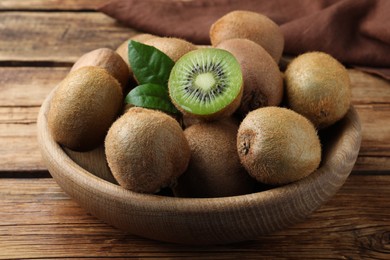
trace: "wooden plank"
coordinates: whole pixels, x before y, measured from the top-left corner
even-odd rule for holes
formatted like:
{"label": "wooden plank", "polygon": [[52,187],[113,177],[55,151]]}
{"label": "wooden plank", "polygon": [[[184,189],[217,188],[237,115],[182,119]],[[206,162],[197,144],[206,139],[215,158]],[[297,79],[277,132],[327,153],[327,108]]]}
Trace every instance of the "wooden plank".
{"label": "wooden plank", "polygon": [[250,259],[260,257],[308,259],[324,258],[329,259],[359,259],[363,258],[376,259],[388,259],[390,252],[389,244],[390,214],[388,208],[390,204],[390,176],[359,176],[350,176],[336,196],[314,213],[304,222],[282,231],[250,241],[231,245],[196,247],[157,242],[124,233],[109,226],[89,215],[64,193],[52,179],[3,179],[0,183],[0,233],[0,259],[17,259],[78,257],[99,258],[117,257],[142,258],[234,259]]}
{"label": "wooden plank", "polygon": [[390,104],[384,104],[382,105],[356,105],[356,108],[360,117],[362,128],[362,142],[360,152],[361,155],[379,156],[386,156],[390,157]]}
{"label": "wooden plank", "polygon": [[0,63],[7,64],[11,64],[17,62],[43,62],[49,65],[53,62],[68,63],[73,63],[83,54],[95,49],[104,47],[115,49],[124,41],[133,35],[136,31],[120,25],[113,19],[101,13],[49,12],[0,12],[0,19],[1,23],[0,30]]}
{"label": "wooden plank", "polygon": [[55,86],[68,72],[70,68],[55,68],[7,67],[0,67],[0,107],[0,170],[3,172],[16,172],[14,176],[18,176],[22,171],[35,172],[46,170],[40,154],[36,137],[36,120],[40,106],[47,95]]}
{"label": "wooden plank", "polygon": [[65,77],[70,68],[45,68],[23,67],[0,67],[0,166],[0,171],[9,173],[14,171],[16,176],[25,171],[30,172],[38,172],[46,170],[40,154],[36,137],[36,120],[40,106],[47,95],[55,86],[59,82]]}
{"label": "wooden plank", "polygon": [[0,67],[0,106],[3,107],[9,106],[14,107],[21,107],[40,106],[47,95],[69,72],[70,68],[66,67],[55,67],[51,68],[47,67]]}
{"label": "wooden plank", "polygon": [[377,173],[382,174],[390,174],[390,157],[369,156],[359,155],[353,169],[353,173],[362,173],[375,174]]}
{"label": "wooden plank", "polygon": [[14,1],[16,0],[0,0],[0,11],[23,10],[30,10],[34,11],[39,10],[78,10],[76,11],[84,10],[82,11],[89,10],[95,10],[99,6],[107,2],[106,0],[20,0]]}
{"label": "wooden plank", "polygon": [[382,78],[353,69],[348,70],[351,81],[352,87],[352,99],[354,104],[371,104],[390,103],[390,82]]}
{"label": "wooden plank", "polygon": [[38,146],[36,139],[36,123],[16,124],[8,124],[0,123],[0,177],[3,172],[16,172],[15,177],[22,171],[32,171],[30,172],[46,170]]}

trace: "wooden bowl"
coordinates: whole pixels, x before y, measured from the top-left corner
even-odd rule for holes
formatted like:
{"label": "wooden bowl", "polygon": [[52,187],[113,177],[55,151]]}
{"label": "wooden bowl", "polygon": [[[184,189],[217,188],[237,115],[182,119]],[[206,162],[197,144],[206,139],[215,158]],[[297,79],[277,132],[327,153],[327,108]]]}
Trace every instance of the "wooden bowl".
{"label": "wooden bowl", "polygon": [[219,198],[178,198],[165,196],[141,194],[126,190],[116,184],[107,173],[107,169],[102,148],[92,152],[83,159],[82,154],[66,151],[54,141],[47,125],[47,115],[54,89],[41,106],[38,121],[38,138],[42,155],[48,169],[61,188],[89,212],[107,223],[127,232],[156,240],[188,244],[222,244],[250,240],[265,234],[288,227],[302,220],[333,196],[343,184],[350,173],[357,158],[361,140],[361,132],[360,121],[355,110],[352,106],[347,115],[339,122],[325,131],[320,132],[323,148],[323,158],[319,169],[309,176],[294,183],[260,192],[245,195]]}

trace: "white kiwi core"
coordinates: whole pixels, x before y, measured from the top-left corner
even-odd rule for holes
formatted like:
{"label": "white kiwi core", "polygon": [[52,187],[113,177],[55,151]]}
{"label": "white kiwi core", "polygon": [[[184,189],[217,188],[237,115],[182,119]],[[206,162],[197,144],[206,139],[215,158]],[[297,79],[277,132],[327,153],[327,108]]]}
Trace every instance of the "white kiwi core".
{"label": "white kiwi core", "polygon": [[203,89],[201,90],[207,91],[211,89],[215,84],[216,82],[214,77],[212,73],[208,72],[206,73],[202,73],[196,76],[195,82],[194,82],[197,87]]}

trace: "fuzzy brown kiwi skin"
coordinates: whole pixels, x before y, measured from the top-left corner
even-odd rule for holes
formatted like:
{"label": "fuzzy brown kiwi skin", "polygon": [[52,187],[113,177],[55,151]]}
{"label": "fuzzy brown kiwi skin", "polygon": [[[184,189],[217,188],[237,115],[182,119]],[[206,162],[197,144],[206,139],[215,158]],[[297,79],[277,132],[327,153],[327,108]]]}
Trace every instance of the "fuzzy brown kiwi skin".
{"label": "fuzzy brown kiwi skin", "polygon": [[126,90],[128,83],[130,74],[127,65],[120,55],[114,51],[108,48],[100,48],[95,50],[94,50],[83,55],[78,59],[71,69],[73,71],[86,66],[97,66],[105,69],[115,78],[119,81],[124,91]]}
{"label": "fuzzy brown kiwi skin", "polygon": [[245,38],[253,41],[260,45],[272,56],[276,63],[278,63],[282,55],[284,47],[284,36],[279,26],[267,17],[258,13],[247,11],[243,11],[233,11],[223,16],[212,25],[210,29],[210,37],[212,45],[215,46],[225,40],[235,38]]}
{"label": "fuzzy brown kiwi skin", "polygon": [[287,104],[290,108],[308,118],[319,129],[327,127],[333,124],[345,116],[351,104],[351,82],[347,71],[344,66],[328,54],[320,52],[309,52],[296,57],[288,66],[285,72],[286,98]]}
{"label": "fuzzy brown kiwi skin", "polygon": [[122,106],[123,100],[122,88],[117,80],[108,73],[105,69],[94,66],[86,66],[69,73],[67,77],[59,84],[51,101],[48,117],[48,125],[55,141],[73,150],[80,151],[92,150],[103,142],[108,129],[117,116]]}
{"label": "fuzzy brown kiwi skin", "polygon": [[175,195],[181,197],[221,197],[245,194],[253,192],[254,188],[255,180],[250,177],[240,163],[236,148],[236,138],[238,127],[238,122],[231,118],[218,121],[195,124],[187,128],[184,132],[190,146],[191,152],[191,158],[187,170],[178,180],[177,184],[173,189]]}
{"label": "fuzzy brown kiwi skin", "polygon": [[229,39],[218,44],[216,47],[222,49],[229,51],[237,60],[239,62],[242,69],[244,84],[244,88],[242,100],[237,112],[242,115],[246,115],[250,111],[260,107],[269,106],[277,106],[281,103],[283,95],[283,79],[278,66],[274,60],[264,48],[252,41],[245,39],[235,38],[237,39]]}
{"label": "fuzzy brown kiwi skin", "polygon": [[290,183],[306,177],[317,169],[321,160],[321,144],[315,128],[311,122],[299,114],[287,108],[275,107],[263,107],[255,110],[249,113],[240,124],[237,136],[237,148],[240,160],[250,175],[260,182],[272,185],[280,185]]}
{"label": "fuzzy brown kiwi skin", "polygon": [[148,45],[152,46],[158,49],[164,53],[168,56],[175,62],[185,54],[189,52],[197,49],[197,46],[189,42],[179,38],[171,37],[156,37],[147,40],[144,42],[147,46]]}
{"label": "fuzzy brown kiwi skin", "polygon": [[109,130],[105,140],[105,151],[108,163],[113,175],[120,185],[127,189],[143,193],[153,193],[157,192],[162,188],[172,185],[176,180],[187,168],[190,157],[190,151],[188,143],[180,126],[173,118],[162,112],[138,107],[131,108],[114,123]]}

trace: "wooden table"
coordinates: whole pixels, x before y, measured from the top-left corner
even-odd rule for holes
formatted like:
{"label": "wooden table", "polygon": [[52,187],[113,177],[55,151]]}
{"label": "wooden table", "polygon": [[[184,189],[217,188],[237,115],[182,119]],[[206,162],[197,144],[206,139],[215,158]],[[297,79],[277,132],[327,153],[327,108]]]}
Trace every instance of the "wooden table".
{"label": "wooden table", "polygon": [[69,71],[71,65],[84,53],[100,47],[114,48],[137,32],[120,25],[110,18],[92,10],[104,1],[12,0],[0,0],[0,259],[65,258],[180,258],[231,259],[282,258],[314,259],[323,258],[336,259],[390,259],[390,83],[380,78],[351,69],[349,70],[353,85],[353,102],[361,118],[363,130],[363,140],[358,160],[350,177],[335,197],[309,217],[306,221],[283,231],[251,241],[232,245],[218,246],[194,247],[157,242],[126,234],[107,225],[89,214],[59,188],[42,162],[36,139],[36,119],[39,108],[45,97]]}

